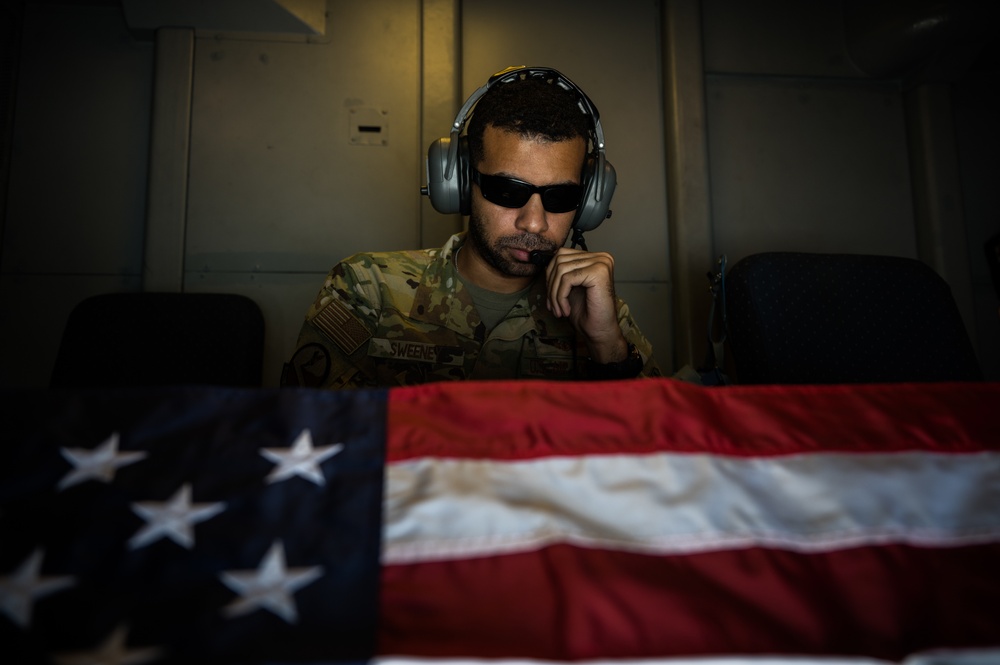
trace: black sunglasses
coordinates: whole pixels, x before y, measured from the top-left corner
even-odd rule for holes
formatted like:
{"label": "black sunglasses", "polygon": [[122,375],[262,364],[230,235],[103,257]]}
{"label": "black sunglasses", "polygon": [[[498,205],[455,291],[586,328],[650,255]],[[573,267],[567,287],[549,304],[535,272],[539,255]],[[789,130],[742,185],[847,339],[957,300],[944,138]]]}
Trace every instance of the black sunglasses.
{"label": "black sunglasses", "polygon": [[508,208],[522,208],[535,192],[539,193],[544,209],[551,213],[562,213],[574,210],[579,206],[583,193],[583,185],[565,184],[539,187],[523,181],[502,176],[483,174],[472,168],[472,180],[480,189],[484,198],[491,203]]}

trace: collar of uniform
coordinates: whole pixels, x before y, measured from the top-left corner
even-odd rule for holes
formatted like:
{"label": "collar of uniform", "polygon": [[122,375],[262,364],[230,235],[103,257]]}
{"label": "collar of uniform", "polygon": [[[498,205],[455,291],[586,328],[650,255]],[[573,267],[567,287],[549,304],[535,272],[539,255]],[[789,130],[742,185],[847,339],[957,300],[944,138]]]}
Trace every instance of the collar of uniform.
{"label": "collar of uniform", "polygon": [[470,294],[461,284],[454,261],[454,256],[465,240],[465,232],[453,235],[436,254],[426,267],[415,291],[410,317],[415,320],[437,325],[444,325],[458,334],[472,338],[476,337],[476,329],[482,324]]}

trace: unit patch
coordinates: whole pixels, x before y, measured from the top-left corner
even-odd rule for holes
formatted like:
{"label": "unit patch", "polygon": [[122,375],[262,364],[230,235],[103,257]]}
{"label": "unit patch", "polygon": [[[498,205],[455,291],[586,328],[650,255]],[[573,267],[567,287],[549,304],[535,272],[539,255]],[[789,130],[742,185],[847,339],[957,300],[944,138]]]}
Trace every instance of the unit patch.
{"label": "unit patch", "polygon": [[329,375],[331,364],[329,353],[325,347],[318,343],[310,343],[299,348],[290,361],[284,365],[281,380],[281,386],[294,386],[315,388],[323,385]]}
{"label": "unit patch", "polygon": [[333,341],[346,355],[350,355],[370,338],[371,334],[350,309],[340,300],[333,298],[318,312],[312,320],[313,325]]}

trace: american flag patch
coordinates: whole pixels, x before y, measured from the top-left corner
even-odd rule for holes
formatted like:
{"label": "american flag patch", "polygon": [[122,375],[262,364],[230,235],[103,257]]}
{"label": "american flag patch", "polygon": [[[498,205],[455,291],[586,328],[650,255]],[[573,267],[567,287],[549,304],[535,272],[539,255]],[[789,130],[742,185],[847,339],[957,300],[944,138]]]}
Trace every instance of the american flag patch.
{"label": "american flag patch", "polygon": [[312,322],[319,330],[336,343],[339,348],[346,354],[351,354],[370,338],[371,334],[368,330],[342,301],[332,298],[315,316]]}

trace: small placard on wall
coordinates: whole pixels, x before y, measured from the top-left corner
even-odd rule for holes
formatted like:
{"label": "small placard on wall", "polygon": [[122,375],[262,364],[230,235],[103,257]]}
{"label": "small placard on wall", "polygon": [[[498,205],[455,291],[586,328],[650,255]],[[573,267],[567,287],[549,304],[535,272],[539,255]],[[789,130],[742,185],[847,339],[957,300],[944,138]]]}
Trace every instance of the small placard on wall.
{"label": "small placard on wall", "polygon": [[349,137],[351,145],[388,146],[388,111],[364,107],[350,108],[349,117]]}

